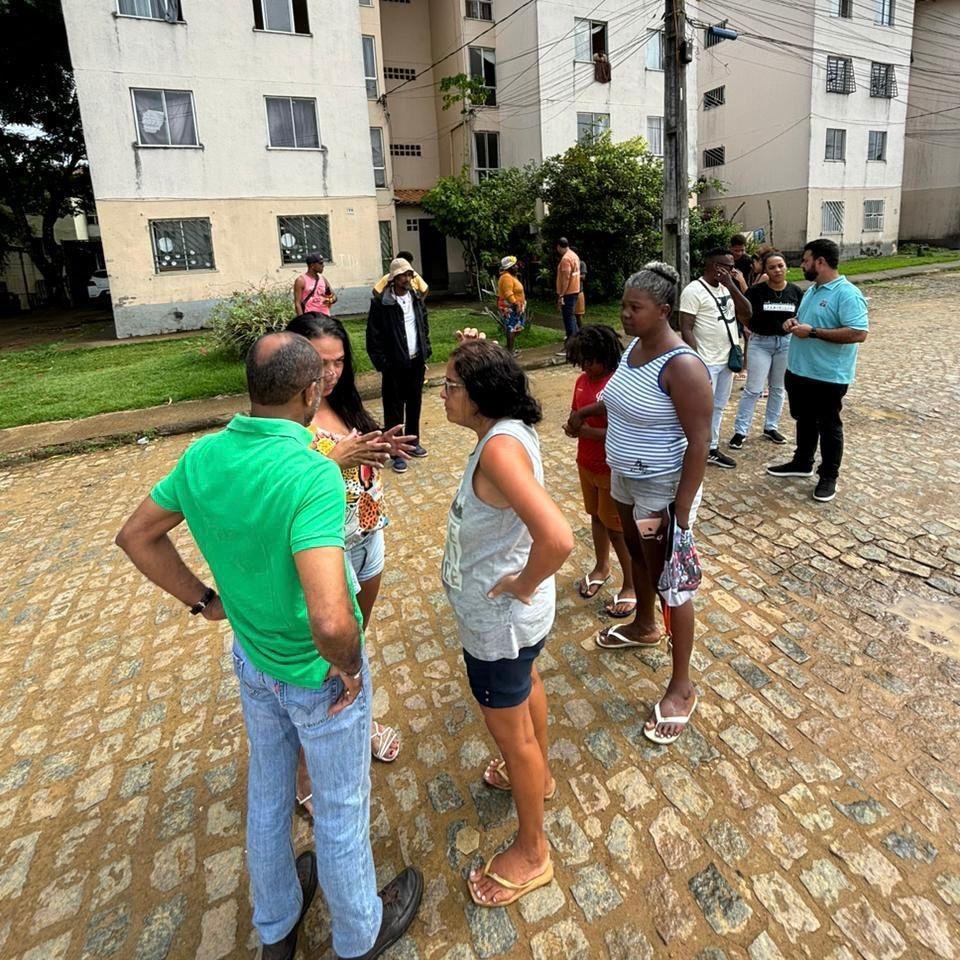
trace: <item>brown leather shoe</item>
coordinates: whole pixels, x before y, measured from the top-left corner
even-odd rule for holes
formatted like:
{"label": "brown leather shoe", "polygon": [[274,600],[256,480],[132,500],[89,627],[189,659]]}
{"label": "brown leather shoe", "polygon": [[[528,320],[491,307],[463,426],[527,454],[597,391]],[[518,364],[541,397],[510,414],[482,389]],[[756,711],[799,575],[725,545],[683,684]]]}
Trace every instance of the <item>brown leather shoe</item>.
{"label": "brown leather shoe", "polygon": [[371,949],[359,957],[348,960],[374,960],[379,957],[392,945],[403,936],[415,917],[421,901],[423,890],[423,877],[416,867],[407,867],[402,871],[380,891],[379,895],[383,902],[383,914],[380,928],[376,941]]}
{"label": "brown leather shoe", "polygon": [[315,851],[309,850],[297,857],[296,868],[303,895],[303,905],[298,920],[290,932],[280,941],[270,944],[264,944],[262,948],[261,960],[293,960],[295,954],[299,929],[304,917],[312,902],[318,885],[318,877]]}

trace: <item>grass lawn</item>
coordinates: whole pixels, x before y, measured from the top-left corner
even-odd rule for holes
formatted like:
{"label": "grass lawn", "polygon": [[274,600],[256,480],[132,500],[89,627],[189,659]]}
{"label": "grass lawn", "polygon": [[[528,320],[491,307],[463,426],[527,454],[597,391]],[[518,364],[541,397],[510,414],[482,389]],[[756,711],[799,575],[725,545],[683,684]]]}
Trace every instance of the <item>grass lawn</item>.
{"label": "grass lawn", "polygon": [[[64,349],[57,344],[0,355],[0,428],[55,420],[79,418],[106,412],[140,408],[167,403],[245,392],[243,363],[217,350],[210,335],[202,332],[195,337],[143,343],[122,343],[94,348]],[[439,308],[429,313],[434,362],[445,360],[455,344],[454,331],[467,325],[481,328],[491,337],[497,336],[496,324],[470,307]],[[372,369],[364,347],[365,316],[343,318],[352,341],[358,373]],[[561,330],[535,326],[521,333],[517,346],[530,347],[556,342],[562,338]]]}
{"label": "grass lawn", "polygon": [[[960,251],[938,249],[924,256],[900,255],[881,257],[865,257],[841,261],[839,270],[842,274],[849,277],[857,275],[907,267],[922,266],[960,260]],[[804,280],[801,268],[795,267],[788,270],[787,279],[791,281]]]}

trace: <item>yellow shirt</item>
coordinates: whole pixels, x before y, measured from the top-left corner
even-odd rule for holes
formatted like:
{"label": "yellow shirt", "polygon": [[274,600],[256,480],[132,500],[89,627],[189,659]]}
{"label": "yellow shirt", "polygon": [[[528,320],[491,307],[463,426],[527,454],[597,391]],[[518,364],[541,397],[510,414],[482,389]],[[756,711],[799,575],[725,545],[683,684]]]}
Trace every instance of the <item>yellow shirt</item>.
{"label": "yellow shirt", "polygon": [[[429,290],[429,286],[418,273],[414,272],[414,275],[410,285],[412,289],[418,293],[421,297],[426,296]],[[373,289],[376,294],[382,294],[389,281],[389,275],[385,275],[374,285]]]}
{"label": "yellow shirt", "polygon": [[509,272],[505,271],[500,274],[498,285],[498,299],[501,305],[514,305],[521,313],[525,303],[524,288],[520,281]]}

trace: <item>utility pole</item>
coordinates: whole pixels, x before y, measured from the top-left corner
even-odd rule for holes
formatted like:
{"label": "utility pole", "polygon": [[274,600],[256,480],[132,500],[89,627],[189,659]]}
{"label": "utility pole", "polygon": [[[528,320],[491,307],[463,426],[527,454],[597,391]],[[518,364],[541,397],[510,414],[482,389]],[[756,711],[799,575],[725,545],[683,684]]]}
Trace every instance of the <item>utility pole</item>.
{"label": "utility pole", "polygon": [[664,185],[662,218],[663,222],[663,250],[664,260],[674,266],[680,275],[681,290],[690,280],[689,198],[686,67],[692,60],[692,45],[686,39],[686,23],[685,0],[665,0],[664,67],[664,121],[663,140]]}

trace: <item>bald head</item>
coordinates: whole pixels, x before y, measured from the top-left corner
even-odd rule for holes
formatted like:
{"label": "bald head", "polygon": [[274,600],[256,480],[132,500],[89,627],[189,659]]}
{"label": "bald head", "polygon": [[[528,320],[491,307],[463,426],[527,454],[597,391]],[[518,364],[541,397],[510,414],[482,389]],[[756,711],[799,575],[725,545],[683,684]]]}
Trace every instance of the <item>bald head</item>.
{"label": "bald head", "polygon": [[251,403],[258,406],[277,407],[285,405],[322,375],[322,367],[318,355],[307,339],[298,334],[285,332],[267,334],[256,341],[248,353],[246,360],[246,376]]}

